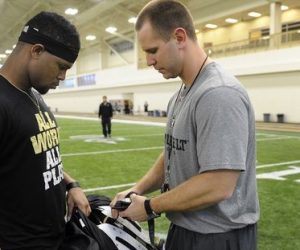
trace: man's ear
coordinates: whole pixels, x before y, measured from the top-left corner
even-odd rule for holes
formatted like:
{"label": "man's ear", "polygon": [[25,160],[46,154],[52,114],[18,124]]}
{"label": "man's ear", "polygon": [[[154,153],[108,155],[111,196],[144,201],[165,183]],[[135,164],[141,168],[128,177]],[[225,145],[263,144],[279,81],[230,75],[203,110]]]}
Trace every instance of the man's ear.
{"label": "man's ear", "polygon": [[33,58],[37,58],[40,57],[40,56],[45,50],[44,46],[41,44],[34,44],[31,48],[31,54]]}
{"label": "man's ear", "polygon": [[187,40],[187,36],[186,32],[184,28],[178,27],[180,28],[176,28],[174,32],[174,36],[176,40],[179,47],[179,48],[183,48],[181,47],[185,46]]}

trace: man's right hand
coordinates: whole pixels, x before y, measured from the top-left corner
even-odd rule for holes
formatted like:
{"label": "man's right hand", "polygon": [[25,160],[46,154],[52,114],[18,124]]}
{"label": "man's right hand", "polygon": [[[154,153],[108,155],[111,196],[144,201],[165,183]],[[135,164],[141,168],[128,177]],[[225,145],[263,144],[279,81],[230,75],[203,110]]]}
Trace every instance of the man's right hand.
{"label": "man's right hand", "polygon": [[[137,193],[132,189],[129,189],[118,193],[113,199],[110,204],[110,205],[112,209],[111,212],[112,210],[112,216],[113,218],[117,218],[118,217],[119,211],[115,209],[112,208],[115,206],[115,205],[117,201],[122,200],[131,192]],[[128,198],[130,198],[129,196]]]}

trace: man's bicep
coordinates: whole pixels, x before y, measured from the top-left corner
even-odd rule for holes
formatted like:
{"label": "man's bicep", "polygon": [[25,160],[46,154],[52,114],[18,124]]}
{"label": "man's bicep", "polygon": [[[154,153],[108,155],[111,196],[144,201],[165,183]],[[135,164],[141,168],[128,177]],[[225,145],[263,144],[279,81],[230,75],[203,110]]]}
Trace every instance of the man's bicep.
{"label": "man's bicep", "polygon": [[200,105],[196,116],[198,125],[197,130],[197,151],[199,162],[201,167],[200,171],[219,169],[234,169],[241,170],[245,169],[245,165],[248,139],[248,113],[246,105],[236,91],[229,89],[218,89],[220,90],[213,91],[205,96],[201,107]]}

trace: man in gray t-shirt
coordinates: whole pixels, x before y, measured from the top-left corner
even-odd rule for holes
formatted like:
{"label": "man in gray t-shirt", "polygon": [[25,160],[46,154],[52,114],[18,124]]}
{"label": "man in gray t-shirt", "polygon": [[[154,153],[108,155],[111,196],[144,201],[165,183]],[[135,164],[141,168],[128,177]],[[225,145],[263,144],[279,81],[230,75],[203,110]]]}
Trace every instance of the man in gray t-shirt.
{"label": "man in gray t-shirt", "polygon": [[[165,148],[152,167],[141,180],[129,189],[117,194],[110,205],[114,206],[117,200],[130,196],[131,204],[125,211],[118,213],[122,217],[127,217],[137,221],[149,220],[164,212],[171,223],[165,247],[166,250],[214,250],[233,249],[256,250],[256,223],[259,218],[259,209],[255,173],[255,124],[254,113],[246,91],[236,79],[207,57],[203,49],[199,47],[191,15],[184,5],[176,1],[170,0],[156,0],[148,3],[139,13],[136,24],[137,37],[142,49],[146,54],[147,64],[153,67],[167,79],[180,77],[183,82],[180,89],[171,99],[168,106],[168,119],[165,136]],[[149,199],[143,195],[159,189],[162,185],[163,193]]]}
{"label": "man in gray t-shirt", "polygon": [[168,110],[168,120],[165,138],[165,152],[172,151],[164,159],[164,165],[171,190],[196,175],[218,170],[233,170],[240,174],[231,197],[207,208],[190,212],[183,211],[179,212],[167,212],[167,217],[175,224],[200,233],[219,233],[253,224],[258,220],[258,199],[256,189],[255,158],[255,125],[253,109],[246,92],[236,79],[224,71],[218,64],[211,62],[206,66],[195,80],[193,85],[184,89],[170,100]]}

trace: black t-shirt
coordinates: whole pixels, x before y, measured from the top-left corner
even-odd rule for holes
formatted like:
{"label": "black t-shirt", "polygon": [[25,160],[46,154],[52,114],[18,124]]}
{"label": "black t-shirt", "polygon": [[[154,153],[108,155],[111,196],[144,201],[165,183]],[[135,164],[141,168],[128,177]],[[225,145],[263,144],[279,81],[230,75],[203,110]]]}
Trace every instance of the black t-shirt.
{"label": "black t-shirt", "polygon": [[[65,184],[63,180],[63,169],[59,152],[58,133],[57,124],[53,115],[43,101],[40,95],[35,91],[32,99],[12,85],[0,75],[0,247],[2,250],[9,249],[55,249],[63,234],[65,225],[64,217],[65,213]],[[34,103],[38,101],[40,107]]]}

